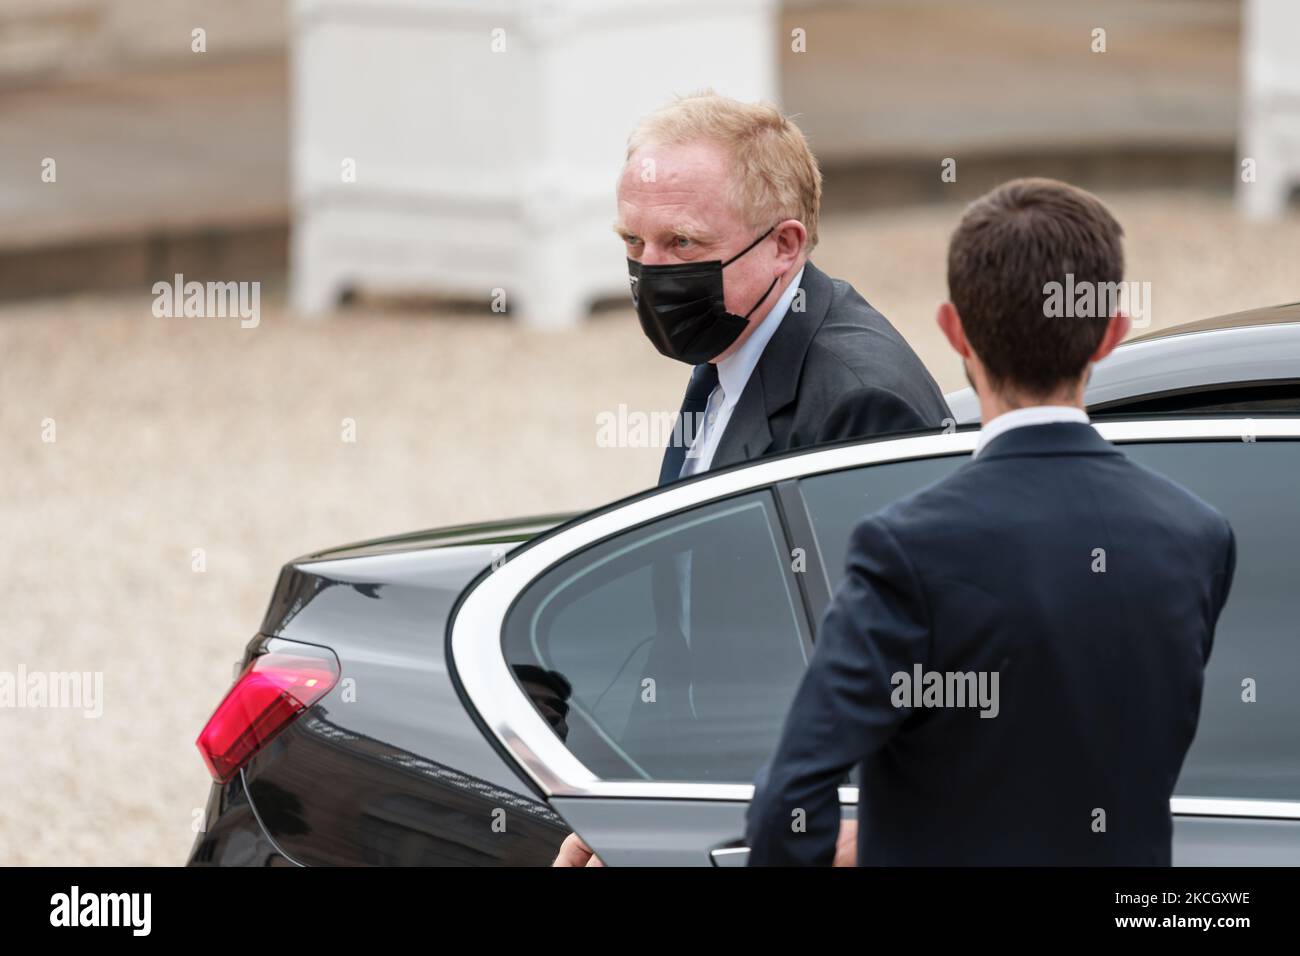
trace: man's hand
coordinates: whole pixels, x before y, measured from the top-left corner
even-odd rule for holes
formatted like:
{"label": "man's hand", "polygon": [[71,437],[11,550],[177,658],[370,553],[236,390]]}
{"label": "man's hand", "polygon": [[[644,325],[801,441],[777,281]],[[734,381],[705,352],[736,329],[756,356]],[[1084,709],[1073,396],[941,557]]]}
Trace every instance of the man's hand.
{"label": "man's hand", "polygon": [[554,867],[563,867],[604,866],[603,863],[576,833],[571,833],[564,841],[552,865]]}
{"label": "man's hand", "polygon": [[858,824],[856,819],[844,819],[841,821],[832,867],[851,867],[856,866]]}
{"label": "man's hand", "polygon": [[[571,833],[563,842],[552,867],[565,867],[604,866],[603,862],[598,858],[587,844],[575,833]],[[852,819],[846,819],[841,821],[832,867],[852,867],[856,865],[858,821]]]}

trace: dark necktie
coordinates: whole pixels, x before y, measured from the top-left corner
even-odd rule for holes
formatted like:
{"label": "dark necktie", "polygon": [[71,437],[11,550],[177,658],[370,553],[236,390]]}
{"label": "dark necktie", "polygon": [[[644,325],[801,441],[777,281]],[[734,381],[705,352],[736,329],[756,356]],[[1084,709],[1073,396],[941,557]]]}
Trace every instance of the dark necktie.
{"label": "dark necktie", "polygon": [[696,425],[707,406],[708,400],[719,380],[717,368],[712,362],[695,366],[687,387],[684,400],[663,458],[658,484],[662,486],[678,479],[685,460],[687,448],[696,435]]}

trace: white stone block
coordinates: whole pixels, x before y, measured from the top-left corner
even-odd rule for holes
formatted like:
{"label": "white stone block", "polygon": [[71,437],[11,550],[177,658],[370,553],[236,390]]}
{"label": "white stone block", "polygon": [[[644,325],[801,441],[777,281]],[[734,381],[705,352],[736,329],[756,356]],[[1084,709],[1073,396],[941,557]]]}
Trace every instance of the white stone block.
{"label": "white stone block", "polygon": [[1300,185],[1300,3],[1295,0],[1247,0],[1243,9],[1243,92],[1239,160],[1253,160],[1255,182],[1243,182],[1239,166],[1237,190],[1238,208],[1251,219],[1270,219],[1282,216],[1292,191]]}
{"label": "white stone block", "polygon": [[[535,326],[569,326],[580,320],[595,299],[628,294],[623,250],[610,228],[616,214],[614,192],[629,130],[641,116],[677,95],[706,87],[746,100],[776,99],[777,3],[769,0],[295,0],[292,15],[292,293],[295,306],[308,314],[328,309],[344,289],[445,295],[489,303],[494,289],[504,289],[512,314]],[[346,161],[355,163],[355,181],[346,181]]]}

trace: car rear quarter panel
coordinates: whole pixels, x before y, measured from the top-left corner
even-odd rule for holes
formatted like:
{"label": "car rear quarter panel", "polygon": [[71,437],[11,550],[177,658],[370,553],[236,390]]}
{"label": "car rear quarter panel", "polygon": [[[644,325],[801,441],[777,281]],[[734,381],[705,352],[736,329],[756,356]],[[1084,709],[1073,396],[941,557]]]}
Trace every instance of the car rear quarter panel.
{"label": "car rear quarter panel", "polygon": [[302,864],[458,865],[549,864],[567,830],[538,794],[505,762],[463,707],[444,660],[446,620],[463,587],[503,549],[484,544],[299,562],[285,568],[262,630],[263,635],[328,646],[341,661],[341,679],[329,694],[260,752],[243,771],[244,785],[265,831],[287,857]]}

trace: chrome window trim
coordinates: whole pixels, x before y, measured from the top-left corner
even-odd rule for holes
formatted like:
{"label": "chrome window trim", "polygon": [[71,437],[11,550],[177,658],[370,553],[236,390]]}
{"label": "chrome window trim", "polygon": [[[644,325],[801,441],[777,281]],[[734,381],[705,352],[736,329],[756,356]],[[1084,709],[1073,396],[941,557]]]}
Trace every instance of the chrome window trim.
{"label": "chrome window trim", "polygon": [[724,847],[711,850],[710,854],[713,859],[718,860],[742,856],[747,857],[750,852],[750,848],[746,847]]}
{"label": "chrome window trim", "polygon": [[[976,430],[837,446],[766,461],[673,485],[660,492],[579,521],[513,556],[479,582],[463,599],[451,627],[450,646],[458,678],[483,722],[545,796],[740,801],[752,798],[753,785],[657,781],[608,781],[599,779],[566,748],[519,688],[505,660],[501,638],[505,615],[517,595],[540,574],[575,552],[626,529],[685,509],[792,479],[867,465],[968,453],[976,446]],[[1098,422],[1096,428],[1103,437],[1118,444],[1159,440],[1242,440],[1247,433],[1258,438],[1300,438],[1300,418],[1258,417]],[[1275,816],[1300,820],[1300,802],[1175,797],[1171,804],[1176,814],[1220,816]],[[841,802],[856,803],[856,788],[841,787]]]}
{"label": "chrome window trim", "polygon": [[1267,800],[1248,798],[1229,798],[1183,797],[1176,796],[1171,799],[1171,812],[1176,816],[1195,816],[1300,820],[1300,801],[1282,800]]}

